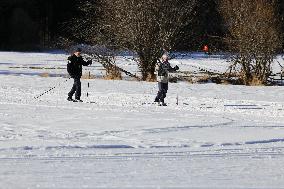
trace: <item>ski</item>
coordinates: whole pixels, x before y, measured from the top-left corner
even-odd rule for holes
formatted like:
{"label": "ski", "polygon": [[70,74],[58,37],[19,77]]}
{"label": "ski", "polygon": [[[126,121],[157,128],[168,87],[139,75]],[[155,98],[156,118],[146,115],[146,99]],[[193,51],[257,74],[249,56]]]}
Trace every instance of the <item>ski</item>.
{"label": "ski", "polygon": [[166,103],[162,104],[155,102],[143,102],[142,105],[147,105],[152,106],[150,105],[161,106],[168,106]]}

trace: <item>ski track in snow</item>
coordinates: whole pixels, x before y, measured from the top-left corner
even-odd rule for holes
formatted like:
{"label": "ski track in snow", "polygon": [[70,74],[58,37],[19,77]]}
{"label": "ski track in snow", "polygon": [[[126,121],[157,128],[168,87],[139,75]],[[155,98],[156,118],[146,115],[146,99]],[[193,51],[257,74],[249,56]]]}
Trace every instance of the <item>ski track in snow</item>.
{"label": "ski track in snow", "polygon": [[[284,148],[284,90],[280,87],[261,87],[227,86],[208,84],[193,85],[186,83],[170,84],[167,99],[168,107],[160,107],[152,103],[157,91],[156,83],[124,81],[82,80],[83,103],[72,103],[65,100],[72,85],[72,79],[65,82],[66,78],[46,78],[28,75],[0,75],[0,187],[9,188],[91,188],[95,187],[108,188],[226,188],[274,188],[284,188]],[[0,53],[0,57],[11,56],[0,60],[0,70],[8,69],[9,64],[20,65],[35,64],[53,67],[59,60],[61,67],[66,56],[58,54]],[[219,58],[193,59],[173,60],[175,64],[190,65],[197,61],[205,62],[207,69],[218,70],[215,64],[222,65],[225,61]],[[58,87],[37,99],[33,98],[54,86]],[[16,59],[24,55],[22,63]],[[133,64],[120,62],[126,67]],[[66,70],[55,70],[59,73]],[[86,87],[89,81],[90,88]],[[89,97],[85,96],[88,91]]]}

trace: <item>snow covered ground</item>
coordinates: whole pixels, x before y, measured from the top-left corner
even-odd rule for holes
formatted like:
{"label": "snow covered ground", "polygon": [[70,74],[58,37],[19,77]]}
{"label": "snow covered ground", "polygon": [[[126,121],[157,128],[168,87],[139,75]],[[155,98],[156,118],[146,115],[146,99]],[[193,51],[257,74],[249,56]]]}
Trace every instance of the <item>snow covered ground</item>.
{"label": "snow covered ground", "polygon": [[[157,91],[156,83],[128,81],[82,80],[83,103],[72,103],[65,100],[72,85],[72,80],[54,76],[64,75],[67,55],[59,53],[30,53],[0,52],[0,188],[196,188],[284,188],[284,88],[279,86],[267,87],[254,87],[208,84],[170,83],[167,99],[168,107],[161,107],[151,104]],[[228,64],[223,57],[194,57],[172,59],[172,64],[177,64],[184,70],[202,66],[209,69],[223,71]],[[118,64],[126,69],[135,71],[136,65],[131,60],[120,57]],[[102,71],[100,65],[94,64],[86,70],[99,75]],[[53,91],[37,99],[33,98],[53,86],[57,86]],[[40,77],[44,73],[49,73],[50,77]],[[284,61],[279,57],[279,61]]]}

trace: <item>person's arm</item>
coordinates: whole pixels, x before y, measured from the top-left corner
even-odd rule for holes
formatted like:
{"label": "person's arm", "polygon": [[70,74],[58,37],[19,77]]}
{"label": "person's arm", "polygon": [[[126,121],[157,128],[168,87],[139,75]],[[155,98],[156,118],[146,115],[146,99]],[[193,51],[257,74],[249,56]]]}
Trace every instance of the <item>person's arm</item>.
{"label": "person's arm", "polygon": [[67,65],[67,71],[69,75],[73,78],[74,78],[74,72],[73,65],[71,64],[73,64],[69,59],[68,57],[68,61],[69,61]]}
{"label": "person's arm", "polygon": [[87,66],[92,64],[92,61],[91,60],[87,61],[83,61],[85,60],[81,57],[80,58],[80,62],[83,66]]}
{"label": "person's arm", "polygon": [[177,65],[175,67],[171,67],[170,63],[169,65],[169,72],[175,72],[180,69],[179,68]]}
{"label": "person's arm", "polygon": [[160,68],[158,67],[160,67],[160,63],[157,63],[155,66],[155,75],[159,75],[158,74]]}

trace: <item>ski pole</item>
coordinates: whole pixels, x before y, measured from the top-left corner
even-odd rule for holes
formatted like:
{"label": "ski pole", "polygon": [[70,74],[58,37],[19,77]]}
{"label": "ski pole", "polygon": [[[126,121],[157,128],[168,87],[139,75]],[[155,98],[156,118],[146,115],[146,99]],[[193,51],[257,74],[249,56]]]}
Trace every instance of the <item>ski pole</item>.
{"label": "ski pole", "polygon": [[[88,80],[88,85],[87,98],[89,95],[88,90],[89,92],[90,84]],[[89,77],[88,77],[90,80],[90,70],[89,73]]]}
{"label": "ski pole", "polygon": [[176,105],[179,105],[179,97],[177,93],[176,101]]}
{"label": "ski pole", "polygon": [[[50,88],[50,89],[45,91],[39,95],[34,97],[34,99],[37,99],[48,93],[53,90],[58,86],[56,84],[54,87]],[[70,78],[70,77],[64,81],[64,83],[68,81]],[[60,84],[60,83],[59,82],[59,84]]]}

